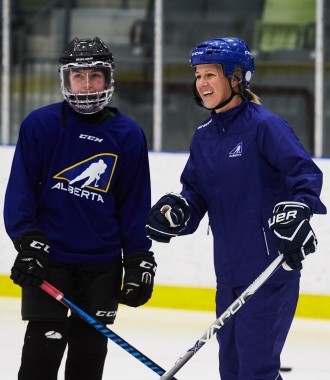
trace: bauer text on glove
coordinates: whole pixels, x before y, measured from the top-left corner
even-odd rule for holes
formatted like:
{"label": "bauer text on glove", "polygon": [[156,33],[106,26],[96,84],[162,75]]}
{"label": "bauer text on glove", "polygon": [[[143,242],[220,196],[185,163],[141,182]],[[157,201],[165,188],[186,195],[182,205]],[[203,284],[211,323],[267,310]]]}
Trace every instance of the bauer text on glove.
{"label": "bauer text on glove", "polygon": [[123,287],[121,291],[119,302],[133,307],[137,307],[143,305],[151,298],[154,282],[154,278],[157,266],[153,255],[150,251],[149,253],[141,253],[124,258],[124,274]]}
{"label": "bauer text on glove", "polygon": [[158,201],[150,210],[146,227],[146,235],[151,239],[160,242],[168,243],[172,237],[177,236],[186,226],[190,216],[188,201],[179,194],[173,193],[169,193],[158,200]]}
{"label": "bauer text on glove", "polygon": [[274,207],[273,216],[268,220],[269,227],[278,239],[279,243],[278,251],[282,253],[288,266],[292,269],[302,269],[302,260],[304,260],[305,256],[316,251],[317,245],[317,240],[309,222],[311,214],[309,207],[303,203],[297,202],[280,202]]}
{"label": "bauer text on glove", "polygon": [[48,260],[50,245],[44,233],[36,229],[31,229],[22,234],[13,242],[18,254],[11,270],[11,275],[10,277],[14,283],[23,287],[35,287],[40,286],[44,279],[48,268]]}

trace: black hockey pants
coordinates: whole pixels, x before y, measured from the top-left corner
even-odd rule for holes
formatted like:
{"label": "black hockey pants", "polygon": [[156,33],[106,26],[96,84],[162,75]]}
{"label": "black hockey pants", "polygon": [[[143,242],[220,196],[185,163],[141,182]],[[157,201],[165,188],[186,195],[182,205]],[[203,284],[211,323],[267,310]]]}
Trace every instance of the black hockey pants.
{"label": "black hockey pants", "polygon": [[63,322],[46,322],[30,321],[27,327],[22,354],[21,366],[19,370],[18,380],[57,380],[57,375],[66,347],[68,348],[65,369],[65,380],[101,380],[103,372],[104,363],[107,353],[107,343],[108,339],[99,332],[85,322],[74,316],[67,319],[67,323]]}

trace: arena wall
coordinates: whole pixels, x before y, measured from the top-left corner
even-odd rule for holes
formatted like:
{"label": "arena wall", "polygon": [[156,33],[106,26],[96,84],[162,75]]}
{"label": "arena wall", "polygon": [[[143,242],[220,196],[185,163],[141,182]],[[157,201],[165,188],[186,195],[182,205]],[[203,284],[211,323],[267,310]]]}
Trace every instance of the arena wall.
{"label": "arena wall", "polygon": [[[195,234],[188,236],[172,239],[170,244],[153,243],[153,249],[158,265],[155,288],[152,299],[148,302],[148,306],[170,307],[183,309],[214,310],[215,280],[213,265],[212,244],[212,236],[207,234],[207,218],[204,218]],[[330,235],[329,231],[330,221],[330,215],[315,215],[312,220],[312,225],[316,233],[319,243],[317,254],[307,257],[302,274],[300,299],[297,311],[297,316],[317,318],[330,318]],[[188,153],[158,153],[150,152],[150,163],[152,187],[152,202],[157,201],[165,192],[180,191],[180,174],[188,157]],[[0,296],[20,296],[20,288],[12,284],[9,278],[10,269],[14,261],[15,250],[5,231],[2,217],[0,223]],[[3,200],[14,150],[13,146],[0,146],[0,160],[1,164],[0,181],[1,215],[3,208]],[[329,209],[330,199],[330,159],[314,159],[324,174],[324,186],[321,199]]]}

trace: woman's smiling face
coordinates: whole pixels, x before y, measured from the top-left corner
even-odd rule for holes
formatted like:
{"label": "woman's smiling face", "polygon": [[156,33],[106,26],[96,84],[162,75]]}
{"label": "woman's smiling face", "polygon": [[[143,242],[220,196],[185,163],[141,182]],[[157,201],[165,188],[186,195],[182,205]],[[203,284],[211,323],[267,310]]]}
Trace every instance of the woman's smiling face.
{"label": "woman's smiling face", "polygon": [[[225,76],[221,67],[219,64],[203,64],[195,66],[196,88],[205,108],[212,109],[229,98],[231,96],[232,90],[229,83],[228,77]],[[237,81],[234,79],[230,79],[233,87],[237,84]],[[228,105],[220,109],[224,111],[232,107]]]}

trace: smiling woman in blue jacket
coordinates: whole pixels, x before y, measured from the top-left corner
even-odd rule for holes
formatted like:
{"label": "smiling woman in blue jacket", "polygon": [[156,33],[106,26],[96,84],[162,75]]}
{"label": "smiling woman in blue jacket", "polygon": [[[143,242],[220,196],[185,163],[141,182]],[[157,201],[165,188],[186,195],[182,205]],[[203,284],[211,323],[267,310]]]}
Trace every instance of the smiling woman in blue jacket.
{"label": "smiling woman in blue jacket", "polygon": [[192,139],[189,157],[181,176],[182,190],[180,194],[167,193],[151,208],[146,229],[148,237],[159,242],[169,242],[173,236],[192,234],[207,212],[214,240],[214,264],[217,280],[216,313],[220,316],[242,292],[279,254],[283,252],[286,262],[237,314],[218,333],[221,380],[280,380],[280,355],[294,316],[299,294],[300,271],[304,257],[316,250],[317,240],[309,222],[311,216],[316,213],[325,214],[327,209],[319,199],[322,185],[322,174],[302,145],[287,122],[263,107],[258,97],[248,88],[254,72],[254,59],[247,45],[240,38],[217,38],[199,44],[191,53],[190,61],[195,73],[195,99],[198,105],[210,110],[211,116],[197,128]]}

